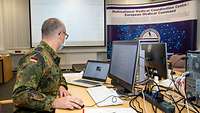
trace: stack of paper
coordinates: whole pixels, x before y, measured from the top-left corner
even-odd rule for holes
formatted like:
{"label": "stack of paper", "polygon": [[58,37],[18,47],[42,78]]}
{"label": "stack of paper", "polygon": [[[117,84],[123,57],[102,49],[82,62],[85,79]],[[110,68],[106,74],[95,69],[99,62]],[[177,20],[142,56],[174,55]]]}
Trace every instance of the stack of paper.
{"label": "stack of paper", "polygon": [[137,113],[134,109],[130,108],[85,108],[84,111],[84,113]]}

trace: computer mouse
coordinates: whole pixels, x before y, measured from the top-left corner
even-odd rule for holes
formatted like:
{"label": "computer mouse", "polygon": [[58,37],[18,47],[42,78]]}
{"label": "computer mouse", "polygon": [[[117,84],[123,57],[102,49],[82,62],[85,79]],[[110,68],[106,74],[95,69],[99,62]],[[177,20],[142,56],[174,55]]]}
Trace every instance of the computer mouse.
{"label": "computer mouse", "polygon": [[84,104],[81,106],[79,107],[84,108]]}

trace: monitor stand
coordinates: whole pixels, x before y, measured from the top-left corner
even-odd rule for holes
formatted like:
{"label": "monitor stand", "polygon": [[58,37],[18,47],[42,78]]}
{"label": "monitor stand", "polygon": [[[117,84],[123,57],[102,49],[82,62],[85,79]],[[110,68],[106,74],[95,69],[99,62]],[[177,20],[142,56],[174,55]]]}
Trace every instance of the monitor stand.
{"label": "monitor stand", "polygon": [[124,88],[118,84],[115,80],[111,80],[111,84],[118,90],[116,90],[117,94],[127,96],[134,96],[135,94],[135,92],[132,92]]}
{"label": "monitor stand", "polygon": [[116,89],[117,94],[124,96],[134,96],[138,94],[139,93],[134,92],[136,91],[132,92],[122,87],[118,86],[116,86],[117,90]]}

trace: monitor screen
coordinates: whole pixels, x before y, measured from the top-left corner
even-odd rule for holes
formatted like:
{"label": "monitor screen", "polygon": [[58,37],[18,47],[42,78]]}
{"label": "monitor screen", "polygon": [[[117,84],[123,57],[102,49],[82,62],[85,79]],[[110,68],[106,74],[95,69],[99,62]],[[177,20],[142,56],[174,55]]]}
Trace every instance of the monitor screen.
{"label": "monitor screen", "polygon": [[83,78],[87,78],[95,80],[103,81],[107,81],[106,80],[109,70],[109,68],[110,64],[108,62],[104,61],[88,60],[86,68],[84,74],[83,73]]}
{"label": "monitor screen", "polygon": [[136,77],[136,82],[141,82],[146,80],[147,79],[149,78],[146,76],[145,69],[145,58],[144,60],[145,55],[145,51],[143,49],[142,51],[141,45],[144,44],[151,44],[160,43],[159,40],[146,39],[144,40],[139,40],[138,48],[139,50],[138,55],[139,53],[138,64],[138,68],[139,66],[138,71],[138,73]]}
{"label": "monitor screen", "polygon": [[146,71],[150,77],[152,77],[156,75],[160,78],[158,79],[167,79],[167,74],[168,68],[167,68],[166,51],[166,43],[156,43],[154,44],[141,44],[141,49],[145,51],[145,63]]}
{"label": "monitor screen", "polygon": [[114,84],[112,85],[117,85],[121,87],[126,91],[133,92],[134,87],[134,83],[136,71],[137,57],[137,50],[138,46],[137,41],[113,41],[112,48],[112,54],[110,67],[110,71],[109,76],[111,77]]}

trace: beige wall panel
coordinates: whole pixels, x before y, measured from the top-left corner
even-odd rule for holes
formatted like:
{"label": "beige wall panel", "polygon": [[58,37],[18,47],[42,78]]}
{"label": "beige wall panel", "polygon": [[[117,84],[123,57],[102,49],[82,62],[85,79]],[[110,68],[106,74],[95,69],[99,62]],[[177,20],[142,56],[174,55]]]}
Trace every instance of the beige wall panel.
{"label": "beige wall panel", "polygon": [[3,41],[4,34],[3,36],[3,0],[0,0],[0,50],[3,50],[4,46]]}
{"label": "beige wall panel", "polygon": [[4,7],[3,14],[3,20],[4,38],[4,48],[7,49],[24,48],[30,47],[30,41],[29,22],[29,9],[28,0],[2,0],[4,1],[3,3]]}
{"label": "beige wall panel", "polygon": [[3,24],[4,40],[4,48],[9,48],[9,46],[13,44],[12,42],[15,33],[14,32],[14,25],[13,20],[14,10],[13,12],[14,8],[14,1],[12,0],[3,0],[3,8],[4,6],[3,13]]}
{"label": "beige wall panel", "polygon": [[59,54],[59,55],[61,58],[61,65],[67,65],[65,64],[69,65],[73,64],[86,63],[88,59],[89,60],[96,60],[97,58],[97,53],[88,53],[82,52],[84,53],[73,53]]}
{"label": "beige wall panel", "polygon": [[[15,26],[14,27],[15,37],[13,42],[13,46],[10,47],[13,48],[17,47],[22,48],[20,47],[25,48],[30,47],[30,35],[29,18],[29,7],[28,3],[29,4],[28,0],[14,0],[15,2],[15,11],[14,9],[15,13],[15,19],[13,20],[15,24],[14,24]],[[19,29],[21,30],[18,30]]]}

